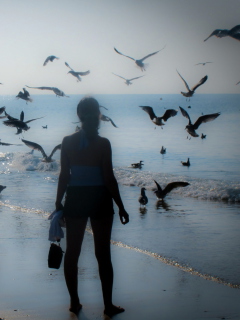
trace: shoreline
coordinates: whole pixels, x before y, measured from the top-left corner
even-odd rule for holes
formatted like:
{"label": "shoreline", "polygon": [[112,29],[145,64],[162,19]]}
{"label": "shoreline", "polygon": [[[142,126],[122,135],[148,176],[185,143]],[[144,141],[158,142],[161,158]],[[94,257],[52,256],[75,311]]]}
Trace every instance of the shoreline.
{"label": "shoreline", "polygon": [[[239,304],[240,290],[228,287],[190,274],[170,265],[165,264],[154,258],[138,251],[129,250],[112,244],[112,259],[115,272],[113,294],[113,302],[125,308],[125,312],[114,317],[114,319],[133,319],[144,320],[148,318],[167,320],[176,319],[180,320],[234,318],[240,318],[240,308]],[[47,256],[49,247],[48,234],[49,221],[41,215],[37,214],[24,213],[0,207],[0,227],[2,231],[0,245],[1,268],[0,285],[2,289],[0,295],[0,318],[8,320],[20,319],[49,320],[77,319],[73,314],[68,311],[69,303],[68,293],[65,284],[62,264],[59,270],[47,268]],[[86,231],[79,266],[79,290],[83,309],[80,313],[78,319],[89,320],[103,319],[103,305],[97,264],[94,254],[92,236]],[[61,242],[64,251],[65,245],[64,238]]]}

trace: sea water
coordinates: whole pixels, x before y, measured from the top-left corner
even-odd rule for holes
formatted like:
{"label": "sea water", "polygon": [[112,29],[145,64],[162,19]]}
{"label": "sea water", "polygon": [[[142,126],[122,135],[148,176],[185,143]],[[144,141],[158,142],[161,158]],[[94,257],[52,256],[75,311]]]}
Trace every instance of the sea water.
{"label": "sea water", "polygon": [[[117,218],[117,208],[114,224],[112,239],[130,248],[134,248],[158,258],[163,261],[177,266],[199,275],[236,286],[240,285],[240,236],[239,232],[240,214],[240,139],[240,95],[196,95],[189,101],[179,95],[96,95],[100,105],[108,109],[101,108],[102,113],[111,118],[118,128],[113,127],[110,122],[102,122],[99,133],[110,140],[112,145],[114,172],[119,184],[124,203],[130,215],[130,223],[123,227]],[[0,138],[2,142],[22,145],[0,146],[0,185],[7,185],[0,195],[0,203],[2,211],[6,207],[24,212],[42,215],[43,219],[53,210],[60,167],[58,150],[53,156],[54,162],[45,164],[39,151],[29,154],[30,150],[21,140],[22,138],[40,144],[48,155],[61,142],[63,137],[74,132],[77,125],[76,107],[82,95],[59,98],[54,95],[33,95],[33,102],[27,104],[22,100],[17,100],[12,96],[0,96],[1,106],[5,106],[8,114],[16,118],[24,111],[24,121],[42,117],[44,118],[29,122],[30,129],[21,135],[16,135],[16,128],[8,127],[1,123],[0,128]],[[180,112],[179,105],[187,111],[193,123],[203,114],[221,112],[220,116],[211,122],[202,124],[198,129],[199,138],[190,137],[185,129],[188,121]],[[162,116],[166,109],[178,109],[178,114],[168,120],[162,128],[154,126],[148,115],[140,106],[152,106],[157,116]],[[189,187],[175,189],[162,201],[158,201],[153,191],[156,187],[154,179],[164,188],[168,182],[185,181],[190,183]],[[146,208],[140,208],[138,201],[140,190],[144,185],[149,201]],[[142,169],[133,169],[130,164],[143,161]],[[190,158],[190,167],[183,167],[180,161],[185,161]],[[159,154],[162,146],[166,147],[166,155]],[[206,139],[200,139],[201,133],[206,134]],[[47,125],[47,129],[42,128]]]}

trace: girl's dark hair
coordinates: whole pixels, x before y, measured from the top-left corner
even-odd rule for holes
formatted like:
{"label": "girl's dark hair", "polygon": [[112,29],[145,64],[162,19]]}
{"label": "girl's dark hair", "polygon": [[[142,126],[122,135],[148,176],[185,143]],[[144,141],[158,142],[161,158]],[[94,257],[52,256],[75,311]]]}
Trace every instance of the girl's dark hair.
{"label": "girl's dark hair", "polygon": [[85,97],[80,100],[80,101],[77,107],[77,114],[82,124],[82,128],[85,132],[88,138],[93,138],[97,136],[100,122],[100,109],[98,101],[95,98],[91,97]]}

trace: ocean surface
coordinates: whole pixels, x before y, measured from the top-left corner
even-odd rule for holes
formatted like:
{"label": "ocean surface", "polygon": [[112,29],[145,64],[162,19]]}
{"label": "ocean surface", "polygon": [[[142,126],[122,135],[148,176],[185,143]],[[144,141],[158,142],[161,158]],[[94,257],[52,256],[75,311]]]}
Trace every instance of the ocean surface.
{"label": "ocean surface", "polygon": [[[110,122],[102,122],[99,133],[111,141],[112,146],[114,170],[126,208],[130,215],[130,223],[124,226],[120,224],[116,211],[112,238],[115,244],[138,250],[162,261],[183,269],[195,276],[199,276],[235,287],[240,287],[240,128],[240,95],[217,94],[213,95],[197,94],[188,101],[179,94],[156,95],[95,95],[99,103],[107,109],[102,108],[102,113],[112,119],[118,128],[113,127]],[[24,100],[18,100],[13,96],[0,96],[0,107],[5,106],[7,114],[18,119],[23,110],[25,121],[41,117],[45,117],[28,123],[30,129],[16,136],[17,129],[0,124],[0,142],[22,145],[0,146],[0,185],[8,186],[0,193],[0,216],[5,207],[21,211],[24,216],[26,212],[42,216],[43,220],[54,210],[54,206],[59,170],[59,150],[53,155],[54,163],[43,163],[41,153],[35,150],[33,154],[28,153],[32,150],[22,143],[21,138],[40,144],[48,155],[61,142],[63,137],[74,132],[77,124],[76,106],[82,96],[77,94],[61,98],[51,95],[31,95],[34,102],[26,104]],[[194,123],[200,115],[221,112],[220,116],[212,122],[202,124],[197,130],[199,137],[190,139],[185,129],[188,120],[182,116],[179,106],[185,109]],[[162,129],[154,125],[147,114],[138,106],[152,106],[157,116],[161,116],[169,108],[178,110],[178,114],[167,121]],[[155,186],[154,179],[163,187],[172,181],[187,181],[191,185],[176,189],[167,195],[164,201],[157,201],[154,191]],[[145,208],[140,208],[138,201],[140,190],[144,185],[149,202]],[[141,169],[132,169],[131,164],[142,160],[144,164]],[[180,161],[185,161],[190,158],[190,167],[183,167]],[[166,147],[166,155],[159,154],[162,146]],[[206,134],[206,139],[200,139],[201,133]],[[41,127],[47,125],[47,130]]]}

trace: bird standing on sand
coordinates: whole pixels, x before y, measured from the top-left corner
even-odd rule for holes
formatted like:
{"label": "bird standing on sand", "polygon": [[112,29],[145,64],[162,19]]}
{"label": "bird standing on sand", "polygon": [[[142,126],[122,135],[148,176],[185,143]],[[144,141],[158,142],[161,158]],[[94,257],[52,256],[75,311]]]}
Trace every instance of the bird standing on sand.
{"label": "bird standing on sand", "polygon": [[147,190],[143,187],[142,189],[141,187],[141,194],[139,198],[138,197],[139,204],[140,202],[140,208],[143,204],[144,207],[148,202],[148,199],[146,195],[145,194],[145,190]]}
{"label": "bird standing on sand", "polygon": [[43,66],[46,66],[49,61],[53,62],[54,59],[59,59],[59,58],[53,55],[49,56],[48,56],[44,62]]}
{"label": "bird standing on sand", "polygon": [[34,101],[30,98],[30,95],[28,91],[24,88],[23,89],[23,93],[21,90],[16,97],[18,100],[19,98],[25,100],[27,104],[28,100],[30,102]]}
{"label": "bird standing on sand", "polygon": [[66,95],[65,94],[65,93],[59,89],[55,87],[31,87],[26,85],[26,87],[35,89],[46,90],[52,90],[56,95],[57,96],[62,97],[66,96],[64,97],[70,97]]}
{"label": "bird standing on sand", "polygon": [[163,145],[160,151],[161,154],[165,154],[166,152],[166,147],[165,149]]}
{"label": "bird standing on sand", "polygon": [[20,115],[20,120],[16,118],[12,117],[5,112],[6,116],[7,116],[8,120],[3,121],[4,125],[11,127],[16,127],[17,129],[17,133],[15,134],[19,134],[22,133],[22,130],[26,131],[30,129],[30,128],[31,127],[27,126],[27,122],[28,123],[35,120],[43,118],[44,117],[41,117],[33,119],[26,121],[24,121],[24,112],[22,111]]}
{"label": "bird standing on sand", "polygon": [[142,160],[141,159],[139,163],[134,163],[130,165],[134,168],[140,168],[141,170],[142,165],[144,165]]}
{"label": "bird standing on sand", "polygon": [[164,115],[161,117],[157,117],[154,112],[152,107],[148,106],[139,106],[146,112],[147,112],[150,118],[154,124],[159,126],[163,126],[165,124],[161,121],[164,120],[166,122],[169,118],[174,116],[176,115],[178,111],[173,109],[169,109],[165,111]]}
{"label": "bird standing on sand", "polygon": [[215,36],[219,38],[220,38],[224,37],[229,36],[239,41],[240,39],[240,25],[236,25],[236,26],[229,30],[227,29],[217,29],[212,32],[204,41],[207,41],[210,37]]}
{"label": "bird standing on sand", "polygon": [[85,72],[77,72],[72,69],[68,64],[66,61],[65,64],[70,70],[71,71],[67,72],[71,74],[78,79],[77,82],[81,81],[81,80],[80,76],[84,76],[89,74],[90,72],[90,70],[89,70]]}
{"label": "bird standing on sand", "polygon": [[44,150],[39,144],[29,141],[22,139],[23,142],[29,147],[34,150],[37,150],[41,152],[43,156],[43,160],[41,161],[46,162],[53,162],[52,157],[53,155],[56,151],[61,149],[61,144],[57,145],[52,151],[50,155],[48,157]]}
{"label": "bird standing on sand", "polygon": [[121,76],[114,73],[113,74],[125,80],[125,84],[127,85],[131,85],[132,84],[131,80],[132,81],[136,79],[138,79],[144,76],[134,77],[136,78],[127,79]]}
{"label": "bird standing on sand", "polygon": [[117,128],[118,128],[112,120],[112,119],[102,114],[100,114],[100,120],[108,122],[110,121],[113,126]]}
{"label": "bird standing on sand", "polygon": [[6,187],[7,186],[0,185],[0,194],[1,192],[1,191],[5,189]]}
{"label": "bird standing on sand", "polygon": [[190,89],[187,83],[178,71],[176,72],[178,73],[180,77],[183,81],[188,91],[189,92],[181,92],[182,95],[188,98],[192,97],[195,92],[196,89],[200,86],[205,83],[208,78],[208,76],[207,75],[200,80],[197,84]]}
{"label": "bird standing on sand", "polygon": [[174,189],[180,187],[185,187],[189,185],[189,183],[187,182],[179,182],[181,181],[176,182],[172,182],[168,184],[167,185],[163,190],[160,185],[154,180],[155,183],[157,187],[157,190],[153,192],[156,194],[156,195],[158,199],[164,199],[166,195]]}
{"label": "bird standing on sand", "polygon": [[120,52],[115,48],[114,49],[117,53],[131,59],[131,60],[135,61],[136,65],[142,70],[140,71],[145,71],[144,65],[145,66],[143,62],[144,60],[156,54],[161,51],[165,48],[165,45],[162,49],[150,54],[146,56],[141,59],[135,59]]}
{"label": "bird standing on sand", "polygon": [[205,123],[213,120],[219,116],[220,114],[221,113],[217,113],[200,116],[195,122],[196,123],[192,124],[191,121],[190,117],[187,112],[182,108],[179,106],[181,112],[184,117],[186,117],[189,121],[189,122],[185,129],[186,129],[189,134],[194,137],[198,137],[199,135],[195,132],[202,123]]}
{"label": "bird standing on sand", "polygon": [[188,157],[187,162],[185,162],[181,161],[182,165],[184,166],[188,166],[189,168],[190,164],[190,160]]}

